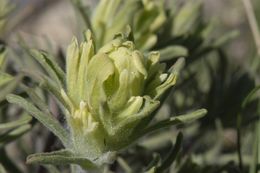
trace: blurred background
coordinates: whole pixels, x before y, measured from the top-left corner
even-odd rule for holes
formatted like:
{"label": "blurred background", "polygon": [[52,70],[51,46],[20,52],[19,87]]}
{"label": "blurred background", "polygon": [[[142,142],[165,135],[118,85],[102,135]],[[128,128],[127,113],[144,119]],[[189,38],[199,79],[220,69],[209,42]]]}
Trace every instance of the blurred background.
{"label": "blurred background", "polygon": [[[171,141],[175,141],[177,132],[182,129],[184,136],[183,151],[176,164],[169,172],[188,173],[211,173],[226,172],[235,173],[246,172],[255,173],[254,163],[258,161],[253,154],[259,152],[256,146],[259,142],[254,142],[258,133],[257,127],[259,116],[259,92],[247,107],[242,109],[241,106],[248,94],[260,83],[260,58],[257,52],[253,37],[243,5],[242,0],[203,0],[199,21],[206,25],[212,22],[212,32],[205,40],[206,48],[212,47],[209,45],[217,39],[222,45],[212,51],[207,49],[198,54],[191,54],[186,58],[190,58],[187,63],[174,90],[168,98],[166,104],[160,109],[158,120],[174,115],[178,115],[197,108],[204,108],[208,109],[208,115],[198,122],[185,126],[168,129],[157,134],[153,134],[120,155],[125,160],[120,160],[110,167],[111,171],[118,172],[126,172],[125,164],[131,167],[132,171],[137,173],[143,169],[143,165],[147,166],[155,154],[165,155],[171,149]],[[18,42],[20,38],[29,46],[51,52],[57,57],[64,58],[64,53],[73,36],[80,38],[85,28],[81,17],[79,13],[69,0],[10,0],[14,5],[14,11],[10,16],[10,21],[5,33],[2,37],[13,50],[12,55],[17,59],[23,60],[24,55],[20,53]],[[42,173],[47,172],[46,168],[24,164],[24,160],[28,154],[44,151],[51,151],[60,147],[60,143],[40,124],[36,124],[31,132],[26,133],[22,138],[5,146],[5,153],[1,147],[0,161],[6,162],[8,168],[14,167],[9,173],[32,172]],[[260,0],[252,1],[258,24],[260,24]],[[186,46],[191,53],[198,42],[192,41],[178,41],[179,45]],[[83,0],[84,3],[92,12],[98,2],[97,0]],[[175,2],[179,7],[192,0],[169,0],[169,3]],[[233,33],[228,39],[223,37],[228,33]],[[166,61],[167,65],[172,65],[174,61]],[[52,105],[54,101],[50,99],[48,104]],[[2,161],[10,157],[10,162]],[[53,111],[59,111],[54,105]],[[65,172],[66,168],[60,167]],[[9,69],[10,73],[15,72]],[[18,64],[17,68],[21,68]]]}
{"label": "blurred background", "polygon": [[[66,45],[70,42],[72,35],[79,34],[76,17],[78,17],[70,2],[65,0],[12,0],[16,5],[16,10],[14,14],[13,29],[12,36],[19,32],[25,36],[27,35],[31,38],[41,40],[47,39],[57,46],[60,45]],[[232,30],[236,30],[240,31],[240,35],[236,39],[236,41],[229,43],[228,47],[234,58],[241,60],[248,56],[248,52],[251,53],[254,51],[253,40],[246,17],[242,1],[237,1],[233,0],[229,1],[221,0],[216,1],[214,0],[205,0],[203,3],[203,18],[208,21],[213,18],[218,24],[216,31],[216,36]],[[84,0],[85,4],[90,5],[94,10],[94,8],[98,1],[92,0]],[[259,18],[258,2],[255,0],[254,5],[257,16]],[[181,2],[188,1],[186,0],[172,0]]]}

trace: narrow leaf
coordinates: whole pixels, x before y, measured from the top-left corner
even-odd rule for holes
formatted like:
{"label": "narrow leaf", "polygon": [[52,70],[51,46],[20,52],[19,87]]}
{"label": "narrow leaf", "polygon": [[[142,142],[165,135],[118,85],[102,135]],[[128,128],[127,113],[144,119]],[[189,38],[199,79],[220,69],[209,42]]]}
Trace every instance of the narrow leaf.
{"label": "narrow leaf", "polygon": [[11,81],[12,81],[13,77],[10,75],[6,73],[0,71],[0,86],[2,86],[6,84]]}
{"label": "narrow leaf", "polygon": [[160,50],[159,49],[160,55],[160,61],[166,61],[171,60],[177,58],[183,57],[187,57],[188,56],[188,52],[187,48],[183,47],[184,46],[180,46],[174,45],[176,46],[169,46],[164,48]]}
{"label": "narrow leaf", "polygon": [[178,76],[181,70],[184,68],[185,64],[185,58],[179,58],[176,62],[169,70],[170,72],[177,75]]}
{"label": "narrow leaf", "polygon": [[169,168],[176,158],[181,149],[181,145],[183,140],[183,136],[181,132],[180,132],[177,137],[176,140],[175,146],[173,147],[168,156],[163,162],[161,166],[156,169],[156,172],[160,173],[161,172],[165,171]]}
{"label": "narrow leaf", "polygon": [[18,128],[12,129],[12,130],[0,135],[0,148],[5,146],[8,143],[13,141],[14,140],[15,140],[20,137],[31,129],[31,125],[27,125],[29,124],[21,126]]}
{"label": "narrow leaf", "polygon": [[6,58],[6,52],[7,52],[5,47],[0,44],[0,69],[3,70]]}
{"label": "narrow leaf", "polygon": [[166,120],[161,121],[149,127],[145,130],[145,134],[148,133],[152,132],[156,130],[164,128],[175,125],[182,124],[183,124],[194,121],[200,118],[201,118],[206,115],[207,111],[206,109],[199,109],[199,110],[183,115],[172,117]]}
{"label": "narrow leaf", "polygon": [[19,119],[8,123],[4,123],[0,124],[0,131],[3,130],[5,130],[17,127],[23,125],[27,124],[28,123],[32,120],[31,116],[25,115],[23,116]]}
{"label": "narrow leaf", "polygon": [[173,31],[172,31],[174,36],[179,36],[191,31],[192,28],[197,25],[197,21],[200,16],[201,10],[201,1],[199,0],[194,2],[192,1],[190,1],[183,6],[180,10],[178,14],[175,16],[174,20]]}
{"label": "narrow leaf", "polygon": [[63,70],[61,69],[57,63],[53,61],[47,53],[36,51],[38,50],[30,50],[30,55],[36,59],[43,67],[50,76],[61,86],[63,86],[65,83],[65,74]]}
{"label": "narrow leaf", "polygon": [[49,108],[46,103],[46,101],[45,101],[39,96],[38,95],[34,89],[30,88],[27,88],[26,86],[25,90],[28,95],[32,101],[39,109],[45,113],[50,113]]}
{"label": "narrow leaf", "polygon": [[7,100],[11,103],[17,104],[23,108],[35,118],[39,121],[57,136],[62,142],[64,146],[69,147],[69,134],[51,114],[44,113],[37,108],[31,103],[29,102],[25,99],[21,97],[16,95],[11,94],[7,96]]}
{"label": "narrow leaf", "polygon": [[78,157],[75,155],[69,150],[58,150],[60,151],[56,151],[47,153],[40,153],[29,155],[26,162],[29,164],[49,164],[58,165],[73,164],[77,164],[83,167],[84,168],[89,168],[94,167],[94,166],[91,161],[87,159],[82,157]]}
{"label": "narrow leaf", "polygon": [[50,82],[47,78],[45,79],[41,82],[40,87],[48,91],[55,96],[55,97],[68,111],[72,111],[71,110],[73,107],[72,103],[68,103],[64,98],[62,95],[62,91],[57,88],[51,81]]}
{"label": "narrow leaf", "polygon": [[0,101],[4,100],[7,94],[10,94],[19,84],[23,77],[22,75],[19,75],[17,76],[11,81],[7,84],[5,86],[1,87],[0,94]]}
{"label": "narrow leaf", "polygon": [[239,37],[239,31],[235,30],[236,31],[232,31],[222,36],[215,41],[214,41],[213,45],[216,47],[219,47],[223,45],[229,41],[237,37],[238,35]]}
{"label": "narrow leaf", "polygon": [[260,90],[260,86],[257,86],[247,95],[242,104],[242,108],[246,108],[245,107],[250,101],[257,91]]}

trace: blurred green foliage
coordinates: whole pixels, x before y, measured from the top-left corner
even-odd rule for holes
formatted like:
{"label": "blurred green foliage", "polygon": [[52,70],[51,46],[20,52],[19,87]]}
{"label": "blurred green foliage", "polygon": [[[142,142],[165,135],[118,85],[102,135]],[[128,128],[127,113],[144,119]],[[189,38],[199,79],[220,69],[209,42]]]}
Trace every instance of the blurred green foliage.
{"label": "blurred green foliage", "polygon": [[[171,128],[167,127],[149,135],[118,154],[116,161],[110,165],[105,165],[101,172],[108,173],[124,172],[129,173],[185,173],[189,172],[198,173],[256,173],[260,162],[259,155],[260,151],[259,120],[260,109],[259,88],[260,61],[259,56],[248,52],[248,57],[245,57],[243,64],[239,65],[236,59],[226,52],[228,43],[238,41],[234,39],[240,34],[236,31],[226,31],[219,36],[215,36],[215,31],[222,27],[215,24],[214,20],[204,21],[203,1],[167,1],[165,6],[164,1],[148,0],[131,0],[127,1],[115,0],[102,0],[95,10],[91,11],[89,7],[85,6],[84,1],[73,0],[73,3],[86,25],[77,27],[85,29],[91,29],[97,42],[97,48],[109,41],[117,34],[124,33],[144,52],[153,51],[160,51],[161,57],[160,61],[164,63],[169,68],[181,57],[185,57],[186,64],[182,69],[174,91],[167,94],[166,102],[157,113],[155,121],[159,121],[167,118],[174,119],[176,115],[182,114],[202,107],[208,109],[208,115],[195,123],[183,124]],[[62,145],[53,134],[39,127],[38,123],[18,107],[7,103],[5,96],[10,93],[14,93],[20,96],[31,99],[35,103],[34,111],[28,112],[41,122],[41,117],[47,116],[61,124],[61,128],[66,129],[67,126],[63,117],[64,113],[59,107],[59,103],[43,88],[44,84],[40,78],[48,73],[41,65],[47,62],[50,68],[54,68],[50,62],[59,62],[61,66],[65,64],[63,52],[59,52],[59,56],[48,54],[48,58],[41,62],[33,57],[26,43],[22,40],[19,48],[10,47],[3,43],[7,41],[1,40],[0,57],[0,172],[21,173],[42,172],[64,172],[70,170],[74,173],[81,171],[77,166],[56,166],[44,165],[44,167],[32,166],[27,165],[22,169],[24,162],[18,162],[11,158],[8,151],[9,143],[15,141],[16,147],[23,160],[29,154],[39,152],[49,152],[60,149]],[[7,22],[6,18],[10,11],[12,5],[7,8],[7,1],[0,0],[5,5],[0,5],[0,36],[4,29]],[[28,139],[20,138],[23,134],[28,133],[43,144],[40,148],[36,142],[30,146],[26,146]],[[57,163],[61,157],[67,158],[67,163],[78,163],[70,157],[70,153],[63,152],[53,158]],[[255,0],[255,11],[259,25],[260,21],[260,3]],[[33,155],[28,158],[29,162],[44,163]],[[52,124],[45,120],[45,125],[54,132]],[[15,53],[18,58],[14,58],[11,52]],[[29,107],[26,101],[24,107]]]}

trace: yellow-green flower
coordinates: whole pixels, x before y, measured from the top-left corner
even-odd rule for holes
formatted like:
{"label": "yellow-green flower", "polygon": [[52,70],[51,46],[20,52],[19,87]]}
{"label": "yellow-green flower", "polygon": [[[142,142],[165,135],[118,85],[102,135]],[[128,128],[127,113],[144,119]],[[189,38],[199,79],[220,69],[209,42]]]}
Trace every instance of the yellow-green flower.
{"label": "yellow-green flower", "polygon": [[187,116],[181,116],[170,118],[152,125],[150,123],[164,98],[165,92],[175,84],[179,66],[182,61],[177,61],[176,65],[166,71],[165,65],[159,63],[160,54],[157,52],[152,52],[145,54],[136,49],[134,44],[121,35],[117,35],[117,37],[96,51],[94,46],[95,44],[90,32],[86,32],[86,40],[79,44],[75,38],[73,40],[67,51],[66,64],[66,71],[64,72],[50,57],[47,53],[31,50],[31,54],[44,68],[48,75],[42,74],[42,81],[40,86],[46,89],[54,95],[60,103],[62,109],[66,117],[68,129],[63,128],[58,121],[52,116],[45,103],[31,88],[27,92],[33,103],[17,95],[9,95],[7,98],[9,102],[18,104],[26,110],[33,116],[42,123],[60,139],[65,148],[64,150],[55,151],[51,153],[41,153],[28,156],[27,163],[57,164],[57,162],[61,164],[73,163],[78,164],[85,168],[95,165],[100,165],[114,161],[116,152],[134,142],[140,137],[152,131],[162,128],[196,119],[204,115],[207,111],[203,110],[197,111]]}
{"label": "yellow-green flower", "polygon": [[136,50],[134,44],[130,41],[124,40],[121,36],[115,39],[101,48],[95,54],[93,42],[89,34],[87,42],[83,42],[79,46],[75,38],[69,47],[67,53],[66,89],[62,90],[62,96],[69,106],[68,119],[69,124],[73,133],[74,149],[79,153],[84,153],[93,158],[110,151],[115,151],[125,146],[130,143],[131,136],[135,133],[135,127],[143,119],[149,116],[160,104],[159,98],[166,90],[175,84],[176,78],[176,74],[170,73],[164,73],[165,69],[163,64],[159,64],[159,52],[151,52],[148,56],[143,55],[141,51]]}

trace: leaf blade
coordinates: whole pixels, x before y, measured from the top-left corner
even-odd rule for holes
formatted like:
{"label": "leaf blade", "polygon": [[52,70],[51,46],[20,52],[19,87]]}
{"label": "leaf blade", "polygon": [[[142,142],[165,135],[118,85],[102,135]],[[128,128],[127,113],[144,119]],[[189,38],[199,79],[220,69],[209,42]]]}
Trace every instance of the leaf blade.
{"label": "leaf blade", "polygon": [[24,116],[19,119],[18,120],[6,123],[4,123],[0,124],[0,130],[4,130],[8,129],[13,128],[24,125],[30,122],[32,119],[30,116],[26,115]]}
{"label": "leaf blade", "polygon": [[[69,141],[69,135],[68,133],[53,116],[50,114],[45,113],[44,113],[37,108],[31,103],[29,102],[25,99],[19,96],[12,94],[11,94],[7,96],[7,98],[8,102],[16,104],[22,107],[23,108],[35,118],[39,121],[52,132],[60,139],[64,146],[68,147],[70,142]],[[48,115],[46,116],[45,114],[46,114]]]}
{"label": "leaf blade", "polygon": [[174,147],[173,147],[168,156],[163,162],[161,166],[159,166],[156,170],[157,173],[162,172],[167,170],[175,160],[181,149],[181,147],[183,139],[183,134],[180,132],[177,137],[176,140]]}
{"label": "leaf blade", "polygon": [[161,121],[149,127],[145,130],[145,134],[148,133],[152,132],[159,129],[164,128],[175,125],[182,124],[196,120],[203,117],[207,112],[207,110],[205,109],[200,109],[193,112],[183,115],[172,117],[168,119]]}
{"label": "leaf blade", "polygon": [[4,147],[7,143],[12,142],[14,140],[15,140],[20,137],[31,129],[31,125],[26,124],[26,125],[21,126],[17,128],[13,129],[12,130],[0,135],[0,148]]}
{"label": "leaf blade", "polygon": [[167,61],[182,57],[187,57],[188,55],[188,49],[182,46],[176,45],[172,46],[169,46],[159,50],[160,54],[160,61]]}
{"label": "leaf blade", "polygon": [[83,167],[83,168],[87,168],[94,167],[94,166],[91,161],[85,158],[76,156],[69,150],[63,149],[65,150],[61,150],[47,153],[39,153],[33,154],[28,156],[26,162],[28,164],[52,164],[56,165],[73,164],[77,164]]}
{"label": "leaf blade", "polygon": [[30,54],[36,61],[40,63],[46,72],[60,85],[61,88],[65,83],[65,75],[64,71],[60,68],[58,64],[51,59],[47,53],[42,52],[35,50],[29,50]]}

